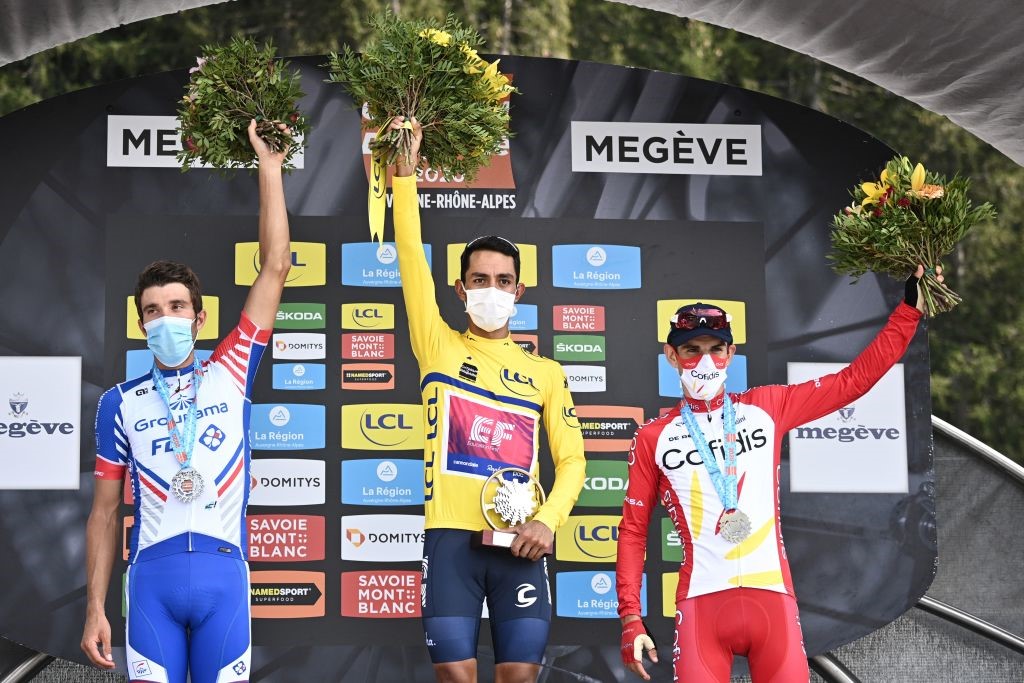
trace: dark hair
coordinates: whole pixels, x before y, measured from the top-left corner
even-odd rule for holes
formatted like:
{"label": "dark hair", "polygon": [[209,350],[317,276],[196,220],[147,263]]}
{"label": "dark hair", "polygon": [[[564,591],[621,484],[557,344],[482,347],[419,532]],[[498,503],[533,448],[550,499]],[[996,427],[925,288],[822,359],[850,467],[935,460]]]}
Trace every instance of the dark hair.
{"label": "dark hair", "polygon": [[137,279],[134,295],[135,303],[140,320],[143,319],[141,301],[142,294],[147,288],[174,283],[181,283],[188,289],[194,311],[198,313],[202,311],[202,299],[200,282],[197,276],[187,265],[167,260],[160,260],[151,263],[140,273]]}
{"label": "dark hair", "polygon": [[461,280],[465,281],[469,265],[470,254],[480,250],[494,251],[513,258],[516,282],[519,282],[521,259],[518,247],[510,241],[502,237],[491,235],[478,237],[468,242],[461,256]]}

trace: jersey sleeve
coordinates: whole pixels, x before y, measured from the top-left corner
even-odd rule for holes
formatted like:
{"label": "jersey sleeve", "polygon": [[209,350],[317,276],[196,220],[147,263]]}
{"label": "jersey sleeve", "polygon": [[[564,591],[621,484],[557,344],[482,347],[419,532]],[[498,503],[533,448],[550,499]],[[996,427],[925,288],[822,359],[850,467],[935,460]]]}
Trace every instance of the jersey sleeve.
{"label": "jersey sleeve", "polygon": [[270,339],[271,330],[260,329],[243,311],[238,324],[232,332],[220,342],[211,356],[209,362],[219,364],[227,369],[235,387],[247,398],[251,395],[252,382],[263,354]]}
{"label": "jersey sleeve", "polygon": [[887,323],[871,343],[844,370],[799,384],[785,386],[765,387],[769,394],[771,403],[776,403],[775,417],[779,430],[784,433],[798,426],[819,418],[847,405],[867,393],[904,355],[916,331],[922,314],[916,308],[901,302],[891,315]]}
{"label": "jersey sleeve", "polygon": [[422,238],[415,176],[392,177],[393,209],[397,252],[402,283],[402,291],[410,328],[410,341],[413,352],[421,367],[435,358],[441,350],[444,332],[450,330],[442,319],[436,302],[435,285],[425,254]]}
{"label": "jersey sleeve", "polygon": [[555,471],[554,483],[545,503],[534,517],[554,531],[564,523],[577,499],[584,483],[586,466],[582,434],[575,412],[574,404],[564,373],[559,365],[553,364],[554,368],[543,410],[543,417]]}
{"label": "jersey sleeve", "polygon": [[656,505],[661,473],[655,462],[652,440],[656,443],[650,428],[646,426],[637,431],[632,441],[628,457],[628,484],[618,536],[616,570],[616,588],[619,605],[618,611],[621,618],[627,615],[641,615],[640,595],[647,545],[648,530],[653,509]]}
{"label": "jersey sleeve", "polygon": [[123,400],[119,388],[115,386],[102,395],[98,404],[95,426],[96,450],[95,478],[105,480],[120,480],[124,478],[130,455],[130,444],[124,429],[122,411]]}

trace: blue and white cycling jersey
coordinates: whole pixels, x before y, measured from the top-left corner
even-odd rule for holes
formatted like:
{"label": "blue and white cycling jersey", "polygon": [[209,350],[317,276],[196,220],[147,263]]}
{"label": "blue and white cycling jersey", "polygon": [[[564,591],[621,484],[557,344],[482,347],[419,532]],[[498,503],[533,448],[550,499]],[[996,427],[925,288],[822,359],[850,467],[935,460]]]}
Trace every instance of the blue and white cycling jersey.
{"label": "blue and white cycling jersey", "polygon": [[249,423],[252,381],[272,331],[259,329],[243,312],[238,326],[219,344],[209,360],[202,363],[202,378],[196,393],[192,367],[162,371],[171,390],[171,412],[180,426],[191,402],[198,401],[197,439],[191,465],[206,483],[200,496],[190,504],[181,502],[170,493],[170,482],[180,467],[172,448],[167,426],[168,410],[148,374],[116,385],[101,396],[96,419],[97,456],[95,474],[97,479],[118,480],[129,474],[134,500],[134,525],[131,533],[129,564],[186,551],[207,552],[247,560],[245,513],[250,487]]}

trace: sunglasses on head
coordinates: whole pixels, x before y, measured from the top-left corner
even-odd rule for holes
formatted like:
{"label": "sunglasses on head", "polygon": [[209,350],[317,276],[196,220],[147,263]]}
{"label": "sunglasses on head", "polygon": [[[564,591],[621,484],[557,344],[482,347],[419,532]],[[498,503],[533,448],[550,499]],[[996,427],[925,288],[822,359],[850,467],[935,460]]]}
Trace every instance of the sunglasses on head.
{"label": "sunglasses on head", "polygon": [[693,330],[701,327],[713,330],[730,329],[731,316],[720,309],[708,308],[706,309],[692,309],[685,312],[675,314],[672,319],[673,326],[678,329]]}

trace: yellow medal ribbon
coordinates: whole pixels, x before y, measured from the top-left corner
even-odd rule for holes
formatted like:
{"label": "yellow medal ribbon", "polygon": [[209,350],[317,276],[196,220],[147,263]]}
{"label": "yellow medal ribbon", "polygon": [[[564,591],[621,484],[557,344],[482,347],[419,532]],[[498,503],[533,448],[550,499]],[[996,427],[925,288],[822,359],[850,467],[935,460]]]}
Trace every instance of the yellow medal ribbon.
{"label": "yellow medal ribbon", "polygon": [[[387,169],[380,159],[377,153],[371,153],[371,160],[368,199],[368,212],[371,240],[382,244],[386,207],[386,199]],[[407,119],[402,125],[402,129],[412,130],[412,123]],[[385,126],[378,131],[378,136],[387,127]]]}

